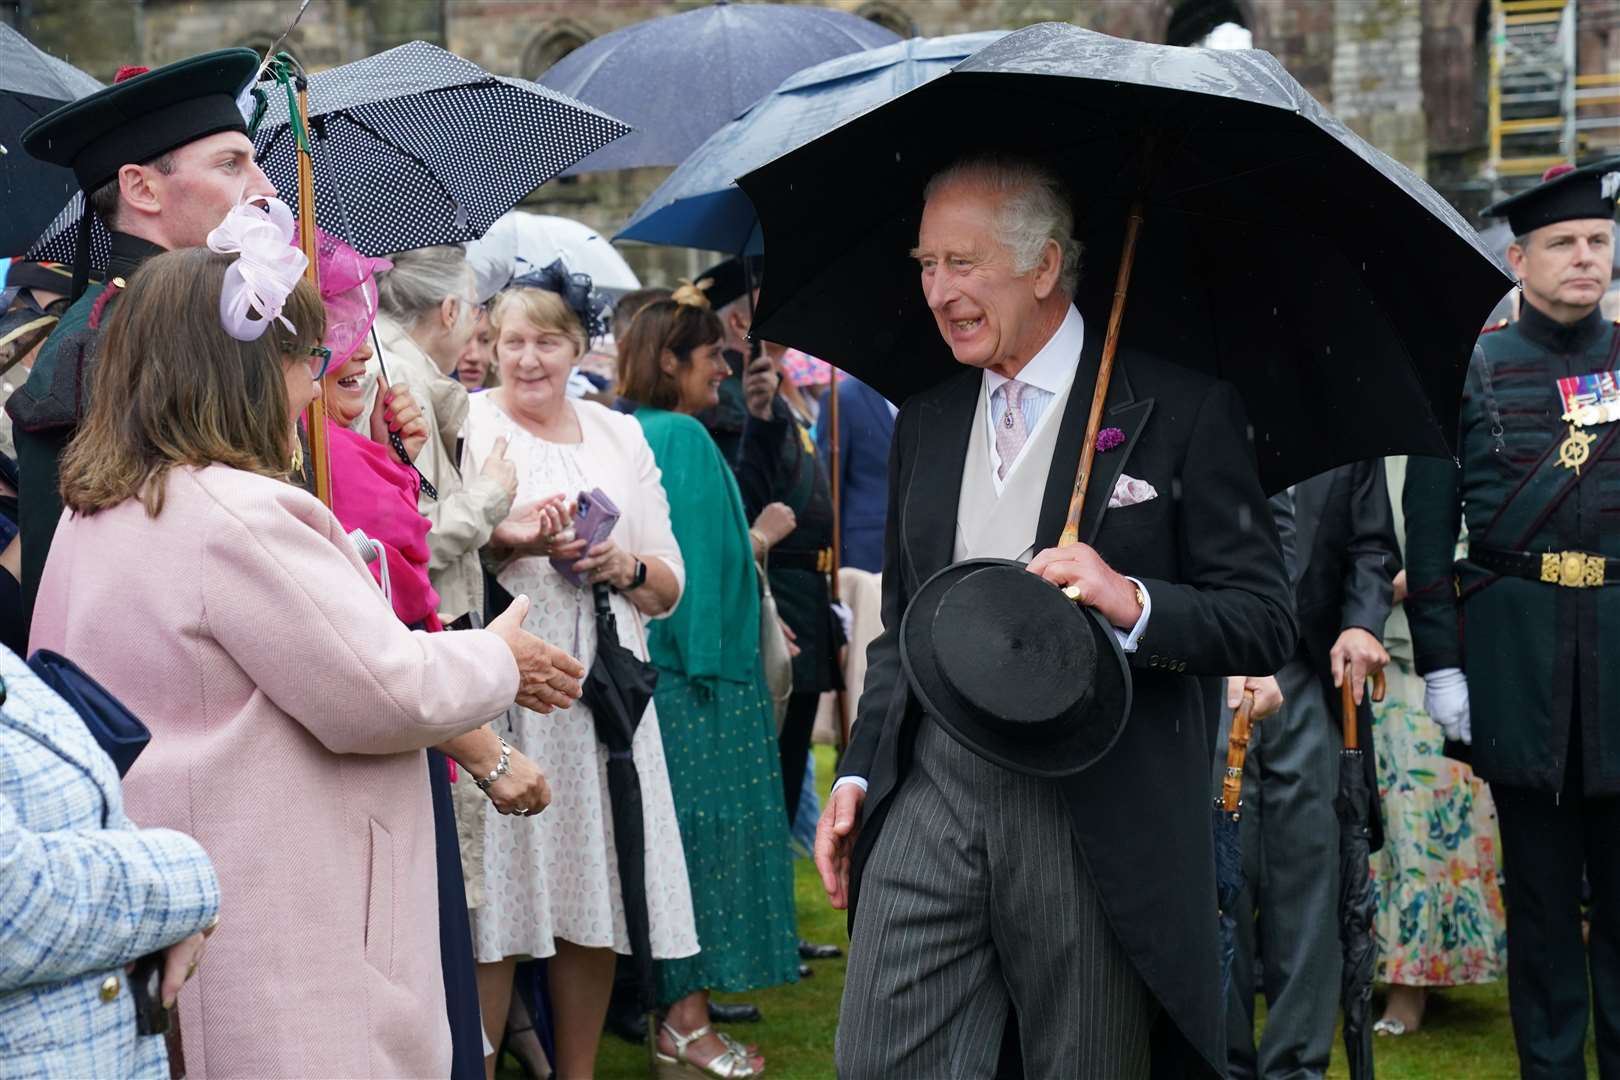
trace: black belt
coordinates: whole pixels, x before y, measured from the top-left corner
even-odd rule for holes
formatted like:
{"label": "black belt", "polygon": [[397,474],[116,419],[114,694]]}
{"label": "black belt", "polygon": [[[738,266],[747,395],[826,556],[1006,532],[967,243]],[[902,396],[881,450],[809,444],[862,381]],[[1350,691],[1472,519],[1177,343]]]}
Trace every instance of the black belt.
{"label": "black belt", "polygon": [[825,574],[832,571],[832,551],[830,547],[814,551],[781,551],[773,549],[768,556],[767,564],[770,569],[789,569],[811,571]]}
{"label": "black belt", "polygon": [[1571,588],[1599,587],[1620,582],[1620,559],[1578,551],[1544,552],[1522,552],[1497,549],[1471,544],[1467,560],[1493,573]]}

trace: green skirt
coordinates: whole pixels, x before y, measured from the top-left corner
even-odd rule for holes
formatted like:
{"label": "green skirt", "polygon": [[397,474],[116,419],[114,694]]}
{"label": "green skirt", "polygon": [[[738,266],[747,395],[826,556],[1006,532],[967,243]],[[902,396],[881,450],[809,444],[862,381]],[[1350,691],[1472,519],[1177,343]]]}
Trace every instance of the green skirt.
{"label": "green skirt", "polygon": [[679,672],[660,667],[655,699],[687,867],[701,951],[694,957],[657,963],[658,1001],[666,1006],[701,988],[733,993],[796,981],[799,966],[793,874],[788,829],[781,799],[781,777],[773,713],[760,680],[750,684],[715,679],[693,680]]}

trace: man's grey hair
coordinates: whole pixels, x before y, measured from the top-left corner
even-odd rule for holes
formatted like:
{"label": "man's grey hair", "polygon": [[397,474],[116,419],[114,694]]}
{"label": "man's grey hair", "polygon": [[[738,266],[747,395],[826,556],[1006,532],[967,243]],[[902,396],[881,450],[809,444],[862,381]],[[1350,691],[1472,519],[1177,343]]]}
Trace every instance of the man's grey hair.
{"label": "man's grey hair", "polygon": [[378,276],[379,306],[382,312],[405,327],[412,326],[430,313],[437,311],[446,297],[454,297],[460,301],[460,319],[475,317],[475,305],[470,298],[473,285],[472,275],[463,246],[452,244],[418,249],[389,256],[394,267]]}
{"label": "man's grey hair", "polygon": [[1062,257],[1057,289],[1072,298],[1079,281],[1083,246],[1074,236],[1074,215],[1069,192],[1053,168],[1031,159],[1004,155],[973,155],[958,160],[932,176],[924,189],[924,203],[942,189],[959,184],[974,186],[998,196],[999,205],[995,220],[998,239],[1012,253],[1015,273],[1024,274],[1038,267],[1048,240],[1057,243]]}

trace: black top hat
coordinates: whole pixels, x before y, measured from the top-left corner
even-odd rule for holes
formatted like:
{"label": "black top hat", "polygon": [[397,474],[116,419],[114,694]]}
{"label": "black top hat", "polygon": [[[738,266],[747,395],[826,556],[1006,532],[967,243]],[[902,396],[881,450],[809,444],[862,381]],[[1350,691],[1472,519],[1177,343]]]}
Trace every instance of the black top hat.
{"label": "black top hat", "polygon": [[1615,214],[1617,196],[1620,196],[1620,156],[1577,168],[1567,165],[1555,166],[1543,174],[1543,182],[1535,187],[1490,206],[1484,212],[1487,216],[1506,217],[1515,236],[1523,236],[1536,229],[1563,221],[1582,219],[1612,219]]}
{"label": "black top hat", "polygon": [[911,601],[900,629],[900,656],[907,678],[925,710],[963,745],[984,758],[1019,773],[1046,778],[1070,777],[1100,760],[1116,742],[1129,716],[1133,689],[1127,662],[1112,628],[1098,612],[1080,606],[1019,563],[995,559],[972,559],[951,565],[930,578]]}
{"label": "black top hat", "polygon": [[124,164],[143,164],[188,143],[222,131],[246,132],[247,125],[237,104],[238,97],[254,80],[261,59],[252,49],[232,48],[202,54],[117,81],[94,93],[65,104],[32,123],[23,133],[22,142],[28,153],[39,160],[72,168],[83,190],[90,193],[113,178]]}

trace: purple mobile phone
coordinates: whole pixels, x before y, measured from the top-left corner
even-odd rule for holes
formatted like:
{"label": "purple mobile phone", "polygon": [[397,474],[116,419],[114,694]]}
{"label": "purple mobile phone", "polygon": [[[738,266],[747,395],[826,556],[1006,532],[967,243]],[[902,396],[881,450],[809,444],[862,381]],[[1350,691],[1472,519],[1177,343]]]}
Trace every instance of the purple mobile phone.
{"label": "purple mobile phone", "polygon": [[[585,550],[607,539],[612,532],[620,516],[617,507],[599,487],[589,492],[582,492],[578,497],[574,525],[575,537],[586,541]],[[552,558],[551,564],[563,578],[576,587],[583,587],[585,579],[573,571],[571,563]]]}

